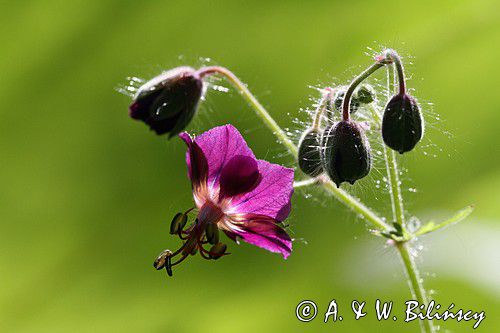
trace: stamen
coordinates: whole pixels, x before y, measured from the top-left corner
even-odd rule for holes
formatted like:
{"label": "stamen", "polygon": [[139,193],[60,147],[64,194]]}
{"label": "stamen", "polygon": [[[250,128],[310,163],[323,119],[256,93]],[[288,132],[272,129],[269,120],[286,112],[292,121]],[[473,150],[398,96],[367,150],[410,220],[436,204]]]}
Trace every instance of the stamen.
{"label": "stamen", "polygon": [[180,259],[170,265],[173,266],[174,266],[180,263],[185,260],[188,256],[189,255],[183,255]]}
{"label": "stamen", "polygon": [[206,255],[205,252],[207,250],[202,249],[204,250],[200,249],[200,254],[203,258],[208,260],[212,259],[211,257]]}
{"label": "stamen", "polygon": [[171,255],[173,257],[177,255],[182,252],[188,242],[184,242],[182,246]]}
{"label": "stamen", "polygon": [[167,256],[166,264],[165,266],[167,273],[170,277],[173,275],[172,268],[171,260],[171,256]]}
{"label": "stamen", "polygon": [[[181,246],[174,252],[167,250],[162,252],[155,262],[155,268],[160,269],[165,268],[169,276],[173,275],[172,267],[179,264],[191,255],[195,255],[199,251],[201,256],[205,259],[217,259],[230,253],[224,253],[227,245],[218,242],[218,229],[216,224],[209,219],[214,219],[219,216],[213,216],[207,213],[218,212],[217,210],[207,210],[202,220],[196,218],[187,228],[185,222],[176,224],[174,229],[176,234],[183,242]],[[193,207],[182,213],[178,213],[174,219],[175,220],[182,216],[185,220],[187,215],[197,207]],[[215,243],[210,250],[205,249],[204,244]],[[212,243],[207,233],[207,224],[209,232],[212,236]],[[173,258],[179,255],[181,256],[175,262]],[[216,251],[212,250],[215,248],[219,250]]]}
{"label": "stamen", "polygon": [[179,230],[178,235],[181,240],[186,240],[190,237],[188,236],[184,237],[183,238],[182,233],[184,233],[188,235],[190,234],[187,232],[185,232],[181,230]]}
{"label": "stamen", "polygon": [[190,208],[184,213],[186,215],[198,207],[194,206]]}
{"label": "stamen", "polygon": [[209,257],[207,258],[204,255],[203,257],[207,259],[218,259],[219,258],[226,255],[230,255],[232,253],[225,252],[221,254],[221,253],[212,252],[200,246],[200,254],[204,253],[209,255]]}

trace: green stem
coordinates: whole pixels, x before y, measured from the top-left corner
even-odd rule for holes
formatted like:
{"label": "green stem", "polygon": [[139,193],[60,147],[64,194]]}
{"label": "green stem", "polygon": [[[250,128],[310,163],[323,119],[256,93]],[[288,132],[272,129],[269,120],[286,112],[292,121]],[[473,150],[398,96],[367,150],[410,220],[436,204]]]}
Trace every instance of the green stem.
{"label": "green stem", "polygon": [[343,111],[342,115],[344,121],[348,121],[350,118],[350,104],[351,98],[357,86],[364,80],[372,74],[377,70],[385,65],[383,62],[377,61],[369,67],[352,81],[347,90],[343,99],[342,109]]}
{"label": "green stem", "polygon": [[[384,157],[386,165],[389,189],[390,191],[393,216],[394,221],[400,225],[404,233],[406,233],[404,225],[404,209],[396,155],[394,151],[389,149],[383,144]],[[408,280],[410,289],[414,298],[421,304],[428,305],[428,299],[417,267],[409,251],[407,241],[402,242],[396,242],[396,248],[402,260]],[[399,77],[399,85],[400,93],[405,91],[404,80],[404,75],[401,62],[398,55],[394,51],[389,53],[394,60]],[[387,68],[387,98],[391,98],[393,85],[391,80],[394,79],[394,67],[390,64]],[[420,323],[421,332],[426,333],[433,333],[434,331],[432,320],[421,320]],[[377,115],[377,123],[381,124],[381,118],[378,111],[375,108],[373,112]]]}
{"label": "green stem", "polygon": [[330,179],[323,183],[323,187],[330,193],[335,196],[335,198],[343,204],[361,217],[373,226],[378,229],[388,231],[392,228],[370,209],[358,200],[353,197],[345,191],[337,187]]}
{"label": "green stem", "polygon": [[[391,204],[393,216],[393,221],[397,223],[402,226],[404,222],[404,217],[403,200],[402,198],[400,184],[396,159],[394,152],[388,150],[386,146],[382,145],[383,154],[387,172],[387,181],[391,200]],[[369,104],[369,109],[371,112],[374,121],[380,129],[381,123],[381,117],[379,112],[373,104]]]}
{"label": "green stem", "polygon": [[320,182],[318,178],[311,178],[303,180],[299,181],[295,181],[293,184],[293,187],[296,188],[306,187],[312,185],[318,184]]}
{"label": "green stem", "polygon": [[[396,242],[396,247],[404,265],[405,269],[412,295],[419,304],[423,304],[428,305],[428,300],[426,295],[425,290],[422,284],[422,280],[413,258],[409,252],[408,246],[406,242]],[[432,320],[420,320],[420,325],[422,333],[433,333],[434,329]]]}
{"label": "green stem", "polygon": [[328,101],[332,99],[332,92],[330,88],[326,88],[324,93],[323,93],[321,98],[316,109],[311,127],[312,128],[316,130],[319,130],[321,125],[321,120],[324,114]]}
{"label": "green stem", "polygon": [[399,55],[395,50],[389,49],[384,52],[385,54],[386,60],[389,61],[393,62],[396,68],[398,76],[399,88],[399,94],[403,96],[406,92],[406,83],[403,64]]}
{"label": "green stem", "polygon": [[[391,199],[391,203],[394,222],[399,224],[404,231],[404,223],[405,221],[403,200],[401,188],[401,183],[399,179],[399,173],[395,151],[387,149],[384,144],[383,149],[387,173],[387,178]],[[391,98],[392,87],[395,86],[391,80],[393,79],[394,67],[391,63],[387,67],[387,99]],[[395,61],[398,73],[402,73],[402,65],[396,52],[389,49],[388,53]],[[401,76],[398,81],[401,83]],[[403,83],[404,81],[404,73],[403,76]],[[381,120],[379,116],[379,123]],[[398,69],[401,68],[401,71]]]}
{"label": "green stem", "polygon": [[386,158],[386,166],[389,178],[388,179],[389,185],[390,187],[391,201],[393,209],[393,213],[394,221],[404,228],[404,224],[405,220],[404,213],[403,201],[398,171],[399,173],[396,158],[395,151],[391,150],[389,151],[384,147],[384,151]]}
{"label": "green stem", "polygon": [[[222,75],[230,81],[240,93],[249,103],[256,113],[285,146],[293,156],[297,156],[298,149],[296,145],[288,138],[286,134],[250,91],[243,82],[242,82],[230,71],[224,67],[214,66],[202,68],[198,71],[200,78],[212,74],[218,74]],[[358,200],[343,190],[336,187],[332,181],[325,178],[320,182],[322,186],[338,200],[347,207],[356,213],[374,227],[380,230],[385,231],[391,230],[391,227],[387,224],[370,209]]]}
{"label": "green stem", "polygon": [[201,77],[216,73],[222,75],[231,82],[253,109],[256,113],[264,122],[287,149],[296,157],[298,151],[296,147],[286,134],[260,103],[243,82],[230,71],[226,68],[218,66],[202,67],[198,72]]}

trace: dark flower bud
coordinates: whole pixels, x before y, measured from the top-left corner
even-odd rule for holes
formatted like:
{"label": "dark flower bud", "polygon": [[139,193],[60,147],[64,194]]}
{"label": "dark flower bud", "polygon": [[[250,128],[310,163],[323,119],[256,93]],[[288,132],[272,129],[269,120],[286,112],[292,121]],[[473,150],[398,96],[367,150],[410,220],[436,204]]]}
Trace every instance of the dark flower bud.
{"label": "dark flower bud", "polygon": [[195,113],[203,92],[203,81],[192,67],[178,67],[162,74],[152,79],[139,88],[129,108],[129,115],[133,118],[144,122],[159,135],[169,133],[169,139],[179,133],[189,124]]}
{"label": "dark flower bud", "polygon": [[187,215],[183,213],[177,213],[172,220],[170,227],[170,234],[178,234],[183,229],[187,222]]}
{"label": "dark flower bud", "polygon": [[310,129],[305,131],[302,137],[299,142],[298,149],[298,163],[301,170],[306,174],[312,177],[316,177],[323,172],[321,161],[320,134],[318,130],[314,129]]}
{"label": "dark flower bud", "polygon": [[359,103],[364,104],[368,104],[372,103],[375,99],[376,95],[375,91],[372,86],[365,84],[360,87],[357,90],[354,97]]}
{"label": "dark flower bud", "polygon": [[332,181],[338,186],[345,181],[353,185],[355,181],[364,177],[368,174],[371,168],[371,163],[370,146],[362,128],[356,123],[352,121],[341,121],[325,129],[323,136],[324,140],[323,167]]}
{"label": "dark flower bud", "polygon": [[[344,97],[347,90],[347,87],[339,87],[336,91],[334,98],[334,106],[336,111],[342,113],[342,106]],[[359,101],[353,96],[353,98],[351,98],[350,107],[350,114],[355,113],[358,109],[360,105]]]}
{"label": "dark flower bud", "polygon": [[209,243],[212,244],[217,244],[219,241],[219,231],[217,225],[214,223],[208,223],[206,226],[205,231],[206,237]]}
{"label": "dark flower bud", "polygon": [[423,121],[418,104],[414,98],[407,94],[399,94],[392,97],[385,108],[382,123],[382,136],[386,145],[392,149],[397,151],[401,154],[412,150],[421,139],[423,134]]}
{"label": "dark flower bud", "polygon": [[209,251],[210,253],[210,257],[213,259],[217,259],[224,255],[225,251],[226,253],[227,245],[222,243],[217,243],[211,247]]}

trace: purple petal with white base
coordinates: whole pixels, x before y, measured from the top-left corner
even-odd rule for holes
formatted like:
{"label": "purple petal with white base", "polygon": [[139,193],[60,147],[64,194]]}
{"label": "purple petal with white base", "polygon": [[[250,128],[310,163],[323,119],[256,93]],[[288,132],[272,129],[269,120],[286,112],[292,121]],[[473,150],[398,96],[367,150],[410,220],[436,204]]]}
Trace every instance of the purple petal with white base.
{"label": "purple petal with white base", "polygon": [[266,216],[250,214],[246,214],[246,215],[238,217],[239,222],[237,225],[238,229],[230,232],[233,239],[237,236],[247,243],[252,244],[270,251],[276,253],[282,254],[285,260],[291,254],[292,248],[292,240],[283,228],[277,224],[279,222]]}

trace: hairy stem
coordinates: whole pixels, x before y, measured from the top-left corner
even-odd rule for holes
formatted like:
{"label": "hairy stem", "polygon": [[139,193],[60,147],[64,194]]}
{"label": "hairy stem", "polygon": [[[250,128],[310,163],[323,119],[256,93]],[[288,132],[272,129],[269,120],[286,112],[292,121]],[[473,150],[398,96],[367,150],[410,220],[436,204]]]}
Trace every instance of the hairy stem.
{"label": "hairy stem", "polygon": [[393,211],[394,222],[398,223],[404,229],[404,224],[405,220],[404,213],[403,201],[399,177],[399,173],[396,158],[395,151],[392,150],[388,151],[384,146],[386,161],[386,166],[388,174],[388,180],[390,188],[391,200]]}
{"label": "hairy stem", "polygon": [[296,188],[306,187],[312,185],[318,184],[321,181],[317,178],[311,178],[303,180],[299,181],[296,181],[293,183],[293,187]]}
{"label": "hairy stem", "polygon": [[404,68],[402,64],[401,59],[399,55],[395,50],[389,49],[385,51],[385,55],[388,61],[390,61],[394,63],[397,72],[399,85],[399,94],[402,95],[406,93],[406,83],[404,71]]}
{"label": "hairy stem", "polygon": [[291,153],[296,156],[298,151],[297,148],[284,131],[269,114],[247,87],[236,75],[226,68],[218,66],[211,66],[209,67],[201,68],[198,72],[201,77],[212,74],[219,74],[223,76],[235,86],[235,87],[255,111],[258,117],[262,119],[266,125],[289,151]]}
{"label": "hairy stem", "polygon": [[[385,145],[382,145],[383,155],[387,172],[387,181],[391,202],[393,221],[403,226],[404,220],[403,200],[402,198],[396,158],[395,154],[391,151],[389,151]],[[372,118],[379,128],[381,127],[381,117],[378,110],[372,102],[368,107],[372,115]]]}
{"label": "hairy stem", "polygon": [[323,187],[330,193],[334,195],[337,200],[357,214],[363,219],[369,223],[376,228],[382,230],[390,230],[391,228],[375,213],[361,202],[355,198],[345,191],[337,187],[332,181],[328,179],[324,184],[323,182]]}
{"label": "hairy stem", "polygon": [[320,130],[319,129],[321,125],[321,120],[325,112],[326,107],[328,103],[332,98],[332,92],[330,88],[326,88],[324,93],[323,93],[316,110],[314,115],[313,122],[311,128],[318,130]]}
{"label": "hairy stem", "polygon": [[[404,221],[405,220],[402,194],[396,155],[394,151],[389,149],[383,144],[384,157],[387,171],[388,184],[391,198],[391,202],[394,222],[398,224],[402,227],[403,232],[405,232]],[[419,271],[409,251],[407,242],[396,242],[396,248],[402,260],[410,289],[414,298],[421,304],[429,305],[425,289],[422,284],[422,280],[420,276]],[[391,64],[387,66],[387,99],[391,97],[394,86],[395,88],[394,66]],[[399,85],[400,93],[405,90],[404,81],[401,87],[401,80],[405,81],[402,69],[402,65],[396,52],[394,52],[396,60],[394,61],[399,75]],[[421,333],[433,333],[434,331],[432,320],[420,320]],[[374,110],[375,114],[379,115],[378,110]],[[380,115],[377,122],[380,123]]]}
{"label": "hairy stem", "polygon": [[[410,253],[406,242],[396,242],[396,248],[402,260],[408,280],[412,295],[419,304],[423,304],[428,305],[428,300],[426,295],[425,290],[422,284],[422,280],[413,258]],[[434,333],[434,329],[432,320],[420,320],[420,325],[422,333]]]}
{"label": "hairy stem", "polygon": [[342,107],[343,113],[342,111],[343,120],[348,121],[350,117],[350,104],[351,98],[357,86],[364,80],[372,74],[378,69],[386,65],[382,62],[377,61],[369,67],[352,81],[347,90],[344,97]]}
{"label": "hairy stem", "polygon": [[[401,183],[399,179],[399,173],[396,154],[393,150],[389,150],[384,144],[383,147],[384,155],[387,173],[387,178],[389,189],[394,222],[399,224],[404,229],[404,221],[405,221],[403,200],[401,188]],[[389,99],[391,96],[394,85],[392,81],[394,77],[394,66],[390,63],[387,67],[387,98]],[[397,54],[393,50],[392,57],[399,59],[394,62],[402,68],[401,63]],[[399,80],[401,80],[400,76]],[[404,81],[404,74],[403,79]]]}

